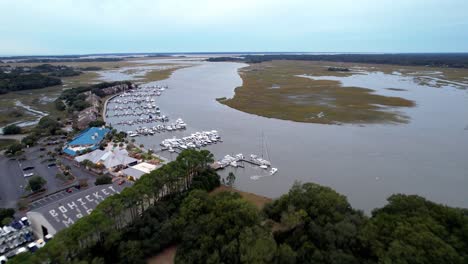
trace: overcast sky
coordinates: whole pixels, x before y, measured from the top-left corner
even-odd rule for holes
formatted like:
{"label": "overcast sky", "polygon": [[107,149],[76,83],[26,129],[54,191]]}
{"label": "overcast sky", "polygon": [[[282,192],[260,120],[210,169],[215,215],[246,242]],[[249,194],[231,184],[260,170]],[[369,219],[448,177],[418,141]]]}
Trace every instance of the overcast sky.
{"label": "overcast sky", "polygon": [[468,0],[231,0],[96,0],[0,0],[0,55],[109,53],[118,52],[155,52],[290,51],[323,52],[468,52]]}

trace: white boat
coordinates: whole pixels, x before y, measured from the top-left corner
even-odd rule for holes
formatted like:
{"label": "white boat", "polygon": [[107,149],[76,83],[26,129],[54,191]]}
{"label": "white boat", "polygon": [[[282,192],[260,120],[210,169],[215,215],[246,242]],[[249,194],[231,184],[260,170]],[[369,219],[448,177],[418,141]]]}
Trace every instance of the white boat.
{"label": "white boat", "polygon": [[270,171],[270,175],[276,174],[275,173],[279,170],[277,168],[272,168]]}

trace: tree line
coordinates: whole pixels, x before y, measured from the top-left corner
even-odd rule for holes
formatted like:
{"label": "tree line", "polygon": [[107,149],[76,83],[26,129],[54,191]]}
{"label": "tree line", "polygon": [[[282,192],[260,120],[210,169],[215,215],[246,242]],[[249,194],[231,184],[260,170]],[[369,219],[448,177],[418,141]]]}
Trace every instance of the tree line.
{"label": "tree line", "polygon": [[76,222],[73,226],[60,232],[43,248],[33,254],[24,254],[13,259],[12,263],[42,263],[45,259],[53,263],[87,263],[95,259],[101,261],[114,255],[108,251],[114,246],[125,240],[123,236],[127,230],[127,226],[131,223],[137,223],[145,211],[165,202],[171,203],[181,197],[191,188],[202,188],[206,190],[210,190],[220,185],[219,176],[211,171],[209,166],[213,161],[213,155],[208,151],[186,150],[180,154],[176,160],[165,165],[159,169],[143,176],[131,187],[126,188],[119,194],[111,196],[98,205],[89,216],[84,217]]}
{"label": "tree line", "polygon": [[80,75],[81,71],[76,70],[72,67],[61,65],[43,64],[31,67],[23,66],[19,66],[13,67],[8,65],[4,66],[0,66],[0,95],[11,91],[18,91],[32,89],[38,89],[62,84],[60,77],[67,77]]}
{"label": "tree line", "polygon": [[68,108],[68,112],[80,111],[90,106],[90,105],[86,100],[87,96],[84,92],[90,92],[100,97],[104,97],[105,95],[102,91],[102,89],[122,84],[131,85],[131,82],[127,81],[117,81],[115,82],[104,82],[92,85],[86,86],[82,86],[70,89],[64,90],[59,97],[55,102],[56,109],[62,111]]}
{"label": "tree line", "polygon": [[439,67],[462,68],[468,68],[468,53],[407,53],[403,54],[333,54],[328,55],[296,54],[277,54],[255,55],[246,55],[234,57],[217,57],[209,58],[208,61],[216,62],[225,61],[233,61],[251,63],[258,63],[275,60],[293,60],[316,61],[343,62],[382,64],[387,64],[409,66],[422,66]]}
{"label": "tree line", "polygon": [[176,160],[149,174],[145,175],[132,186],[102,202],[91,215],[83,218],[71,227],[58,233],[44,248],[33,254],[25,254],[13,259],[12,263],[40,263],[46,261],[53,263],[145,263],[147,259],[170,246],[177,246],[175,263],[364,263],[468,263],[468,210],[437,204],[415,195],[392,194],[386,206],[374,210],[370,217],[352,207],[344,196],[330,188],[311,183],[294,184],[289,192],[259,210],[236,193],[226,192],[211,194],[207,192],[220,184],[219,176],[207,166],[213,159],[212,154],[207,151],[188,150],[183,152]]}

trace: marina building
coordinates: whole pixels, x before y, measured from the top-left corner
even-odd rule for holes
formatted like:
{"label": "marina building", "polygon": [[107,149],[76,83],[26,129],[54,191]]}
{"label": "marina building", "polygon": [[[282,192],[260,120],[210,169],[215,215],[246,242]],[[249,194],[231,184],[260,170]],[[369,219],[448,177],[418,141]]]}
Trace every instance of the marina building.
{"label": "marina building", "polygon": [[149,173],[154,170],[160,167],[160,165],[154,165],[146,162],[142,162],[138,164],[127,168],[121,171],[122,175],[126,177],[130,180],[135,181],[139,179],[142,175]]}
{"label": "marina building", "polygon": [[111,150],[105,151],[98,149],[93,151],[79,156],[75,158],[75,161],[80,162],[85,161],[83,160],[88,160],[95,164],[102,165],[107,169],[111,171],[114,170],[137,164],[138,160],[134,158],[128,156],[128,152],[125,150]]}
{"label": "marina building", "polygon": [[110,132],[110,129],[106,128],[98,127],[91,127],[81,133],[77,136],[70,142],[64,147],[63,152],[68,155],[74,157],[86,151],[98,149],[99,145],[104,138],[106,134]]}

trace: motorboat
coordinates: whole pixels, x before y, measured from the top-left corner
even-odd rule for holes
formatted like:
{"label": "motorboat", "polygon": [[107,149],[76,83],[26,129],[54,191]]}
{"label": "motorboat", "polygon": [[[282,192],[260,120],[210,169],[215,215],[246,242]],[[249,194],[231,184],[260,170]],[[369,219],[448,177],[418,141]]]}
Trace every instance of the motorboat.
{"label": "motorboat", "polygon": [[279,170],[277,168],[272,168],[270,171],[270,175],[276,174],[275,173]]}

